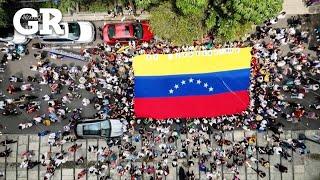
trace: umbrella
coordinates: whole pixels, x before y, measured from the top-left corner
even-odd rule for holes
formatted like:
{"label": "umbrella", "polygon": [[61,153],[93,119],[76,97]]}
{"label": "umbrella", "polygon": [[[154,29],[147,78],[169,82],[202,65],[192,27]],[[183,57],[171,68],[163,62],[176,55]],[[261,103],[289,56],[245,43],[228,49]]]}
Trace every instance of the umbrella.
{"label": "umbrella", "polygon": [[121,53],[130,48],[130,46],[122,46],[117,52],[117,53]]}

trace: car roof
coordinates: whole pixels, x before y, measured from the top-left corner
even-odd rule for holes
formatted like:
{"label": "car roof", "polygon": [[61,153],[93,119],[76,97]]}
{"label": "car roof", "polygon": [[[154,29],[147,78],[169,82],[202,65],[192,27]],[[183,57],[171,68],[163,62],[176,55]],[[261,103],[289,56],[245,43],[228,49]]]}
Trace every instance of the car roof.
{"label": "car roof", "polygon": [[94,119],[88,118],[86,119],[79,120],[75,123],[77,124],[82,123],[90,123],[104,121],[108,120],[109,121],[115,120],[120,121],[119,119]]}
{"label": "car roof", "polygon": [[[109,130],[110,130],[110,133],[112,128],[111,121],[121,121],[116,119],[110,119],[112,120],[108,119],[81,119],[83,120],[78,120],[76,123],[76,127],[75,134],[77,137],[88,136],[93,137],[98,135],[79,135],[78,132],[77,128],[79,127],[83,127],[88,125],[107,121],[109,122],[108,124],[110,125],[107,125]],[[83,134],[82,130],[81,131]]]}
{"label": "car roof", "polygon": [[115,26],[116,35],[114,36],[119,37],[131,37],[133,36],[133,32],[132,25],[130,24],[125,24],[123,25]]}
{"label": "car roof", "polygon": [[133,37],[133,28],[132,23],[124,23],[122,24],[108,24],[108,28],[114,27],[115,29],[115,34],[113,38],[128,38]]}
{"label": "car roof", "polygon": [[99,122],[104,121],[109,119],[81,119],[83,120],[78,120],[76,123],[76,124],[89,123]]}

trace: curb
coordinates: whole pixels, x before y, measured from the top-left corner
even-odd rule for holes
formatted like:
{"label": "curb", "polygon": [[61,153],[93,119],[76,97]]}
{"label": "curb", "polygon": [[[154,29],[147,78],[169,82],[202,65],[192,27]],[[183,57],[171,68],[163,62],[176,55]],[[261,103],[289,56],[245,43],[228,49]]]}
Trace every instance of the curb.
{"label": "curb", "polygon": [[110,17],[110,15],[106,13],[76,13],[78,14],[68,15],[64,15],[62,19],[62,20],[66,22],[75,21],[122,21],[143,20],[147,20],[150,18],[149,14],[141,14],[137,16],[131,15],[118,16],[114,17]]}

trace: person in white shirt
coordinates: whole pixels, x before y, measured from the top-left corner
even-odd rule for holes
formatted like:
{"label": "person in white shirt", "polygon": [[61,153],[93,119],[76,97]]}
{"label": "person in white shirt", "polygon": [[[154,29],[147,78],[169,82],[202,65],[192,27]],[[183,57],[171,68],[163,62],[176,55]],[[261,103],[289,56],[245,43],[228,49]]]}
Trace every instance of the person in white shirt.
{"label": "person in white shirt", "polygon": [[33,118],[34,121],[38,123],[41,123],[44,117],[45,117],[45,113],[43,116],[37,116]]}
{"label": "person in white shirt", "polygon": [[18,127],[20,130],[28,128],[33,126],[33,124],[31,123],[20,123]]}
{"label": "person in white shirt", "polygon": [[85,97],[82,101],[83,106],[88,106],[90,104],[90,100],[86,98]]}
{"label": "person in white shirt", "polygon": [[20,165],[20,168],[27,168],[28,166],[28,160],[24,160]]}

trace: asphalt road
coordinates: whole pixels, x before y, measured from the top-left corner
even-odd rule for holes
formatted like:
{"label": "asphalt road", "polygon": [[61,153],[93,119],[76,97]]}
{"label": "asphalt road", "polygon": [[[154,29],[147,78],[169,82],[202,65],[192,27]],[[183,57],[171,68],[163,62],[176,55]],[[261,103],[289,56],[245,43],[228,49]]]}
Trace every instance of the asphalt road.
{"label": "asphalt road", "polygon": [[[48,127],[41,125],[34,126],[23,130],[19,130],[18,127],[19,123],[24,123],[30,121],[34,115],[39,114],[45,114],[47,110],[47,102],[41,100],[41,107],[40,111],[35,114],[28,114],[22,110],[22,115],[12,116],[6,116],[0,115],[0,124],[4,126],[4,127],[0,132],[8,134],[13,133],[13,134],[36,133],[43,130],[58,131],[62,129],[64,125],[68,124],[68,119],[59,123],[52,124]],[[41,51],[32,49],[31,46],[34,42],[33,39],[28,45],[29,54],[22,57],[21,61],[9,61],[6,71],[4,73],[0,73],[0,77],[3,81],[0,84],[0,91],[8,97],[13,98],[18,98],[22,93],[11,95],[7,93],[6,89],[9,83],[9,77],[13,75],[19,77],[23,77],[25,81],[28,75],[35,76],[38,72],[31,71],[29,67],[36,64],[38,60],[35,59],[33,55],[36,53]],[[50,90],[48,85],[33,84],[37,87],[35,91],[28,93],[37,96],[41,99],[46,94],[51,95]],[[71,59],[57,60],[51,59],[50,61],[58,66],[63,64],[77,66],[83,66],[87,62],[73,60]],[[102,27],[104,22],[100,21],[96,21],[94,24],[97,30],[95,42],[89,45],[92,46],[102,42],[98,29],[98,27]],[[93,116],[96,112],[92,104],[91,104],[84,108],[83,109],[83,117],[89,117]],[[82,107],[82,98],[73,101],[68,105],[71,109],[75,108]],[[78,53],[80,52],[79,45],[69,45],[70,49],[65,50],[72,51]],[[90,98],[94,96],[85,91],[87,90],[81,90],[82,97]],[[63,95],[68,90],[63,89],[61,94]],[[0,52],[0,59],[4,54]],[[18,85],[23,83],[15,83]],[[57,94],[54,98],[58,98]]]}
{"label": "asphalt road", "polygon": [[[20,115],[16,116],[4,116],[0,115],[0,122],[5,128],[0,131],[3,133],[25,134],[32,133],[37,133],[43,130],[57,131],[61,130],[64,125],[68,123],[68,118],[60,123],[55,123],[48,127],[41,125],[34,126],[30,128],[22,130],[18,130],[18,124],[23,122],[27,122],[31,120],[32,116],[24,112]],[[37,63],[37,60],[32,55],[37,52],[31,49],[30,47],[32,43],[29,43],[29,48],[30,54],[23,57],[21,61],[10,61],[7,68],[5,73],[0,74],[0,78],[4,80],[0,85],[0,90],[8,97],[12,98],[16,98],[22,94],[10,95],[5,91],[8,85],[8,80],[11,75],[14,75],[25,78],[29,75],[35,75],[35,73],[28,68],[32,65]],[[285,124],[285,128],[290,130],[311,129],[318,129],[320,126],[320,122],[317,120],[309,120],[305,119],[300,123],[294,123],[288,122],[284,119],[280,120]],[[50,60],[57,65],[67,64],[71,64],[81,66],[86,62],[72,60]],[[47,85],[37,85],[41,91],[37,90],[32,93],[40,98],[46,94],[51,94]],[[305,106],[306,106],[314,101],[315,97],[320,95],[320,91],[312,94],[311,93],[304,99],[300,102]],[[88,117],[92,116],[96,112],[92,105],[83,108],[83,116]],[[83,99],[79,99],[72,102],[69,106],[71,108],[79,107],[83,107],[81,101]],[[36,113],[42,114],[46,113],[47,107],[47,102],[42,101],[41,108],[40,112]],[[285,19],[275,25],[278,27],[286,27],[286,19]],[[287,54],[289,50],[288,46],[283,46],[281,54],[283,55]],[[93,96],[85,91],[81,91],[82,97],[87,97],[89,98]],[[95,22],[95,27],[101,27],[104,22]],[[96,40],[93,44],[101,42],[98,32]],[[62,94],[66,93],[66,89],[62,89]],[[313,54],[314,57],[314,52],[307,52]],[[79,52],[79,49],[73,50]],[[58,97],[57,95],[54,97]],[[320,112],[316,113],[320,114]]]}

